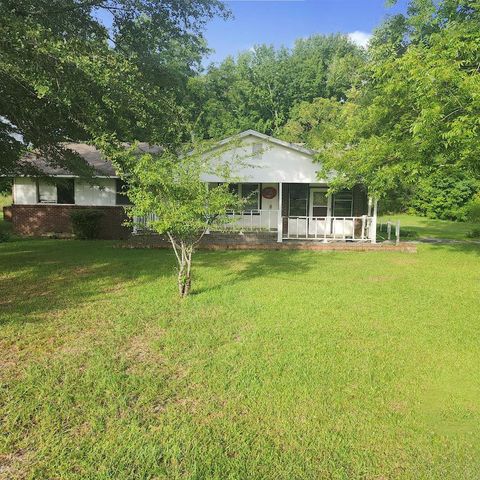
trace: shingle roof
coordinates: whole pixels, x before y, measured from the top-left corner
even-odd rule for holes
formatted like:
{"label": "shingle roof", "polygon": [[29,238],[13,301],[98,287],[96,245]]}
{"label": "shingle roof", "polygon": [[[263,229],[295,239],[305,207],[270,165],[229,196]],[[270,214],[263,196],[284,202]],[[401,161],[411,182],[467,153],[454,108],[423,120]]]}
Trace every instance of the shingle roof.
{"label": "shingle roof", "polygon": [[[93,168],[97,177],[116,177],[117,174],[111,162],[102,156],[101,152],[93,146],[83,143],[71,143],[63,145],[64,147],[77,153],[84,159],[89,166]],[[30,163],[35,168],[47,176],[59,176],[72,175],[66,168],[60,168],[50,164],[47,159],[34,153],[30,153],[23,159],[26,163]],[[160,147],[151,147],[146,143],[138,143],[138,151],[155,153],[159,151]]]}

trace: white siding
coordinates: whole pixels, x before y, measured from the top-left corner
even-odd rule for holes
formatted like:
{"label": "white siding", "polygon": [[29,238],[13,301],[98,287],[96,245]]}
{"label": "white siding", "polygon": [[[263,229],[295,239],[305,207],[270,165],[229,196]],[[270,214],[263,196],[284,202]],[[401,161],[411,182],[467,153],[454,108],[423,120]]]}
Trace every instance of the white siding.
{"label": "white siding", "polygon": [[110,206],[116,204],[116,179],[95,179],[96,185],[92,185],[87,182],[76,179],[75,182],[75,203],[78,205],[103,206]]}
{"label": "white siding", "polygon": [[[239,177],[241,182],[264,183],[308,183],[323,182],[316,177],[320,165],[313,162],[313,156],[299,151],[250,136],[243,138],[240,145],[221,154],[219,161],[223,163],[227,162],[232,166],[233,175]],[[222,181],[221,178],[209,174],[202,176],[203,180],[211,182]]]}
{"label": "white siding", "polygon": [[[92,185],[87,182],[75,178],[75,204],[90,206],[110,206],[116,204],[116,183],[115,179],[95,179],[96,185]],[[27,177],[16,177],[14,182],[13,193],[13,199],[15,204],[37,204],[37,194],[36,179]],[[44,202],[56,203],[57,197],[56,185],[49,181],[39,180],[39,189],[40,197]]]}
{"label": "white siding", "polygon": [[36,183],[35,179],[24,177],[18,177],[14,179],[13,194],[13,202],[20,205],[25,204],[33,204],[37,203],[37,194]]}

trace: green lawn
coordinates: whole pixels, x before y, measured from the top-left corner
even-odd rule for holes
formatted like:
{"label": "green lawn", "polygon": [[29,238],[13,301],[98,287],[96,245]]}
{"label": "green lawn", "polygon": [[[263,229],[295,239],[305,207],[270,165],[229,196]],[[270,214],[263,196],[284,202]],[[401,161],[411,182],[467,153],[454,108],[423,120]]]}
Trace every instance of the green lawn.
{"label": "green lawn", "polygon": [[401,230],[406,229],[416,231],[420,238],[439,238],[461,240],[468,240],[466,234],[475,228],[479,229],[479,225],[466,222],[460,222],[446,221],[411,215],[403,214],[387,215],[379,218],[379,222],[385,223],[389,220],[394,221],[400,220],[401,224]]}
{"label": "green lawn", "polygon": [[480,247],[473,245],[420,245],[418,253],[264,252],[201,252],[197,255],[193,296],[183,301],[177,299],[171,251],[116,249],[113,243],[52,240],[25,240],[0,244],[1,283],[0,308],[0,479],[63,479],[479,479],[480,475],[480,315]]}

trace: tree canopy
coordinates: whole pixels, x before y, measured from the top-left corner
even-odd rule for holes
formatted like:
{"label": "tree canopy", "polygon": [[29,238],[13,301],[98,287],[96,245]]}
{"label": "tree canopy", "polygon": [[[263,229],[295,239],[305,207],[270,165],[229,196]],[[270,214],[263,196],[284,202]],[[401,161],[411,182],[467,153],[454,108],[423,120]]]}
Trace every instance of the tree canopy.
{"label": "tree canopy", "polygon": [[342,126],[328,142],[322,141],[320,158],[326,170],[335,170],[340,173],[337,179],[338,184],[353,184],[359,181],[367,184],[372,192],[379,196],[402,183],[414,184],[432,171],[455,168],[471,172],[478,177],[480,170],[480,2],[476,0],[444,0],[437,2],[426,0],[412,0],[407,14],[392,17],[378,29],[371,44],[362,84],[348,93],[348,101],[341,108],[339,124]]}
{"label": "tree canopy", "polygon": [[10,173],[19,167],[18,160],[27,147],[37,149],[53,163],[65,165],[71,170],[82,170],[82,162],[74,154],[63,149],[62,142],[79,140],[93,142],[98,138],[111,136],[126,141],[138,139],[166,144],[178,141],[180,135],[177,120],[182,113],[178,100],[182,95],[188,77],[196,73],[201,57],[208,50],[200,32],[205,22],[214,15],[228,15],[220,0],[191,0],[187,2],[172,0],[28,0],[1,0],[0,8],[0,173]]}
{"label": "tree canopy", "polygon": [[203,138],[216,138],[248,129],[254,129],[267,134],[278,134],[289,119],[291,108],[303,101],[311,101],[318,97],[334,98],[338,100],[345,98],[348,91],[358,79],[360,68],[365,62],[365,51],[355,45],[345,35],[317,35],[306,39],[297,40],[293,49],[282,48],[276,49],[272,46],[260,45],[239,55],[236,59],[229,57],[219,65],[211,65],[205,74],[190,79],[189,86],[191,103],[190,110],[197,134]]}

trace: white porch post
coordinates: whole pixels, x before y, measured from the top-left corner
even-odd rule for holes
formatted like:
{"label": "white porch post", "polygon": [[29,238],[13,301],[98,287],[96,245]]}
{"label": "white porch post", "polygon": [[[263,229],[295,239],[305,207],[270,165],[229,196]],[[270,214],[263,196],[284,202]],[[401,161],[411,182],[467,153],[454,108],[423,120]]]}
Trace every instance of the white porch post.
{"label": "white porch post", "polygon": [[370,227],[371,231],[370,233],[371,243],[376,244],[377,242],[377,216],[378,204],[378,200],[374,199],[373,202],[373,215],[371,221]]}
{"label": "white porch post", "polygon": [[282,244],[283,240],[283,229],[282,208],[282,199],[283,195],[282,188],[282,183],[278,183],[278,193],[279,197],[278,202],[278,210],[277,231],[277,242]]}

